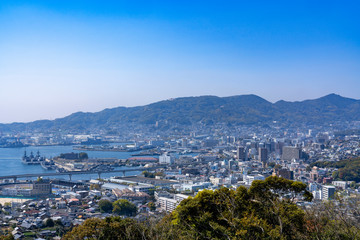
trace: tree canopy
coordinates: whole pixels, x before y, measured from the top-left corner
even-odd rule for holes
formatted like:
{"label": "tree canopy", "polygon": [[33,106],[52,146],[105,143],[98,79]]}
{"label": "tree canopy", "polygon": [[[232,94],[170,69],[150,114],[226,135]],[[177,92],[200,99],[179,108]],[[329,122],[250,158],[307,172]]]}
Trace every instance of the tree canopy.
{"label": "tree canopy", "polygon": [[103,240],[132,239],[142,239],[143,233],[143,226],[132,219],[123,219],[119,217],[109,217],[103,220],[97,218],[87,219],[82,225],[75,228],[71,231],[66,234],[63,239],[68,240],[88,239],[89,240]]}
{"label": "tree canopy", "polygon": [[333,178],[337,180],[351,181],[360,182],[360,158],[354,158],[350,159],[342,160],[336,162],[330,161],[319,161],[314,163],[313,162],[311,166],[323,167],[332,168],[336,168],[337,170],[333,172]]}
{"label": "tree canopy", "polygon": [[113,204],[113,213],[115,213],[121,215],[132,216],[136,214],[137,210],[137,209],[136,205],[132,203],[127,200],[123,199],[122,199],[115,201]]}
{"label": "tree canopy", "polygon": [[111,201],[104,199],[103,199],[99,201],[98,204],[99,208],[101,212],[109,213],[112,212],[113,208],[113,205]]}
{"label": "tree canopy", "polygon": [[190,238],[201,239],[293,239],[302,233],[305,228],[305,213],[292,201],[296,198],[301,198],[305,200],[311,200],[312,196],[306,189],[306,185],[302,183],[292,181],[282,178],[274,177],[270,177],[263,181],[254,181],[250,189],[244,187],[240,187],[236,190],[225,188],[213,191],[209,190],[202,191],[193,198],[186,199],[180,204],[172,214],[172,223],[180,228],[182,232],[188,234]]}

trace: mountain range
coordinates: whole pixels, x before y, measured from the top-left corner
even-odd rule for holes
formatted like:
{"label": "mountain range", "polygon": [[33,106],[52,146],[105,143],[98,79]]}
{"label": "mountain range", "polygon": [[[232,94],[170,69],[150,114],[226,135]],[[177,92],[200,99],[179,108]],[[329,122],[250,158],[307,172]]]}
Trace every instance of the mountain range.
{"label": "mountain range", "polygon": [[295,123],[318,124],[329,123],[339,121],[356,121],[360,120],[360,100],[353,99],[334,94],[331,94],[317,99],[293,102],[283,101],[272,103],[256,95],[242,95],[226,97],[209,96],[189,97],[178,98],[161,101],[144,106],[130,107],[120,107],[108,109],[93,113],[85,112],[77,112],[63,118],[59,118],[54,120],[42,120],[26,123],[22,123],[0,124],[0,131],[31,131],[54,130],[76,130],[105,129],[117,126],[151,125],[161,122],[178,126],[181,125],[187,126],[200,123],[209,125],[217,123],[223,123],[237,125],[245,124],[249,125],[262,124],[274,121],[286,123]]}

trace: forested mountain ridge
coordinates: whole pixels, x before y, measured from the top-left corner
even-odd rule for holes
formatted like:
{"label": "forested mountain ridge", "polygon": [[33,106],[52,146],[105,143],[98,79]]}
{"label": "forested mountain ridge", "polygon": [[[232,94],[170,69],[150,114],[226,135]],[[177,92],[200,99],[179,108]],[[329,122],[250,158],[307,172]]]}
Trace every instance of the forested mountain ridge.
{"label": "forested mountain ridge", "polygon": [[356,121],[360,120],[360,100],[346,98],[335,94],[331,94],[317,99],[297,102],[280,101],[272,103],[256,95],[242,95],[227,97],[207,96],[191,97],[187,97],[165,100],[143,106],[131,107],[120,107],[108,109],[93,113],[77,112],[66,117],[53,120],[42,120],[26,123],[0,124],[0,131],[14,131],[51,129],[55,130],[60,129],[73,129],[77,130],[94,128],[101,129],[119,125],[126,126],[132,124],[142,124],[146,125],[158,122],[165,122],[169,124],[187,126],[200,123],[210,125],[217,123],[223,123],[237,125],[245,124],[249,125],[262,124],[274,121],[285,122],[299,122],[313,124],[340,121]]}

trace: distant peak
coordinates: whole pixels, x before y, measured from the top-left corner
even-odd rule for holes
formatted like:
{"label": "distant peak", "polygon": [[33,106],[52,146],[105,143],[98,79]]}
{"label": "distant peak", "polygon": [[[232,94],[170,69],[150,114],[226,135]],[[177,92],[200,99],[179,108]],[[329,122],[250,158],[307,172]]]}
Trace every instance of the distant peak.
{"label": "distant peak", "polygon": [[345,97],[342,96],[334,93],[327,95],[318,99],[323,100],[338,101],[355,101],[357,100]]}
{"label": "distant peak", "polygon": [[325,95],[325,96],[321,98],[340,98],[338,97],[344,98],[342,96],[334,93],[330,93],[332,94]]}
{"label": "distant peak", "polygon": [[284,100],[280,100],[274,103],[277,104],[282,104],[287,103],[289,102]]}

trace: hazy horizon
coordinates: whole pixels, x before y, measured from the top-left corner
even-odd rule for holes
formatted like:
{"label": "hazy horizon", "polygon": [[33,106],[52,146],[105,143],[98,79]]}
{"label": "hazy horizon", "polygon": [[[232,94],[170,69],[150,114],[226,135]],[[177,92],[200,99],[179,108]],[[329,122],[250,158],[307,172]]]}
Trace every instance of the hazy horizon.
{"label": "hazy horizon", "polygon": [[0,2],[0,123],[27,122],[36,120],[61,118],[75,112],[95,112],[108,108],[123,106],[129,107],[143,105],[171,98],[208,95],[225,96],[255,94],[271,102],[282,100],[299,101],[318,98],[333,93],[358,100],[360,85],[360,31],[358,27],[360,3],[319,2],[303,1],[298,3],[285,1],[248,3],[235,1],[224,2],[216,1],[183,1],[179,3],[160,1],[155,3],[147,1],[109,1],[105,3],[98,1],[15,1],[5,0]]}

